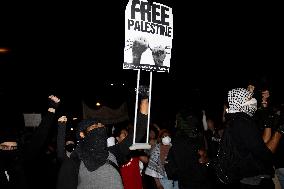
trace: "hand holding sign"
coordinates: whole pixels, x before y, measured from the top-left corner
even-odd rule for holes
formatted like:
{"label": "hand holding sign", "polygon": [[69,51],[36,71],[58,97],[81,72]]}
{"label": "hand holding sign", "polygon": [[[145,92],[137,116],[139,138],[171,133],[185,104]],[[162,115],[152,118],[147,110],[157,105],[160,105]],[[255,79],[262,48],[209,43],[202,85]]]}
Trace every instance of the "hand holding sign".
{"label": "hand holding sign", "polygon": [[140,112],[145,115],[148,115],[148,108],[149,104],[148,99],[142,99],[140,105]]}

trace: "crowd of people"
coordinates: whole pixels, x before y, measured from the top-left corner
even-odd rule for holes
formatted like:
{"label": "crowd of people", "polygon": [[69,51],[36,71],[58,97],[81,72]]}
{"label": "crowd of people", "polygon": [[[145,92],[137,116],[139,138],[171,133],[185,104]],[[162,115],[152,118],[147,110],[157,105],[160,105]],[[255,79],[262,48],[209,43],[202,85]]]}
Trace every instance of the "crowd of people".
{"label": "crowd of people", "polygon": [[[270,91],[266,88],[261,90],[259,98],[254,86],[250,85],[246,88],[236,88],[228,91],[227,100],[224,104],[224,113],[217,119],[204,110],[191,106],[184,106],[177,110],[175,116],[175,125],[163,127],[151,122],[149,129],[149,143],[152,149],[129,150],[135,133],[135,142],[144,141],[147,135],[148,108],[149,104],[147,97],[141,98],[137,118],[137,126],[135,130],[132,124],[128,122],[118,127],[114,127],[109,133],[108,123],[93,118],[83,119],[77,123],[73,122],[65,115],[59,115],[57,111],[62,99],[52,95],[48,97],[48,110],[44,115],[38,128],[28,138],[24,138],[7,125],[0,128],[0,189],[13,188],[47,188],[70,189],[74,188],[91,189],[210,189],[218,188],[265,189],[275,189],[274,177],[278,179],[282,188],[284,188],[284,140],[282,136],[284,132],[284,111],[283,106],[271,103]],[[230,133],[233,142],[240,155],[244,158],[238,170],[239,179],[232,183],[224,183],[210,163],[218,157],[220,142],[224,141],[223,132]],[[51,133],[51,128],[57,126],[55,140],[49,140]],[[70,123],[74,124],[72,128],[68,127]]]}

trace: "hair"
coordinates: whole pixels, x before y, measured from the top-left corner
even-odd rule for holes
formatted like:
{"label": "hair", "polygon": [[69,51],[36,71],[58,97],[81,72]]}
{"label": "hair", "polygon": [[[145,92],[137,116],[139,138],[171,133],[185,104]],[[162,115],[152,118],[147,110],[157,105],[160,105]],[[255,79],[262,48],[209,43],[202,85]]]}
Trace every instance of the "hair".
{"label": "hair", "polygon": [[166,133],[170,136],[171,136],[171,132],[170,131],[166,129],[161,129],[163,130],[160,130],[158,137],[158,142],[161,142],[162,136]]}
{"label": "hair", "polygon": [[159,133],[158,129],[151,124],[150,126],[150,130],[154,131],[155,135],[155,139],[157,139],[159,135]]}

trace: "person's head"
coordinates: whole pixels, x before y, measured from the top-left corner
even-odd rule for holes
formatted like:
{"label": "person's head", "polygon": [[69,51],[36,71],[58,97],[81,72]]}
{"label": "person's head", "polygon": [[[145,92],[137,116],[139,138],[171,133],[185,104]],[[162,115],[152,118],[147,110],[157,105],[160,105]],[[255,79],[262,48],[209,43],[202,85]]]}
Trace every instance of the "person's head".
{"label": "person's head", "polygon": [[79,135],[79,139],[84,139],[89,133],[95,129],[101,128],[105,128],[104,124],[101,123],[96,121],[97,120],[91,119],[85,119],[87,120],[83,120],[80,124],[79,122],[79,129],[78,131]]}
{"label": "person's head", "polygon": [[261,106],[264,107],[268,107],[269,103],[270,92],[269,89],[265,88],[261,90],[261,98],[262,96],[261,102]]}
{"label": "person's head", "polygon": [[150,125],[149,138],[151,140],[156,140],[158,137],[159,132],[158,131],[155,127]]}
{"label": "person's head", "polygon": [[208,129],[210,129],[212,132],[215,128],[214,121],[211,119],[207,119],[207,123]]}
{"label": "person's head", "polygon": [[88,170],[89,171],[93,171],[95,170],[104,164],[105,164],[107,158],[109,154],[107,146],[107,131],[105,126],[100,121],[93,119],[86,119],[82,121],[81,121],[78,126],[77,136],[78,136],[80,140],[76,149],[78,152],[80,158],[84,163],[84,164]]}
{"label": "person's head", "polygon": [[253,93],[252,93],[246,89],[242,88],[236,88],[234,89],[233,89],[228,92],[228,96],[229,108],[228,113],[232,113],[243,112],[251,116],[253,116],[255,112],[257,109],[257,102],[255,98],[252,98]]}
{"label": "person's head", "polygon": [[71,152],[75,149],[75,145],[76,146],[74,141],[72,140],[67,140],[65,143],[65,149],[67,152]]}
{"label": "person's head", "polygon": [[247,90],[251,92],[252,94],[254,92],[255,86],[253,84],[249,84],[247,88]]}
{"label": "person's head", "polygon": [[7,167],[5,168],[12,166],[15,160],[17,159],[18,155],[18,147],[19,143],[18,140],[19,140],[17,131],[10,129],[0,130],[0,167]]}
{"label": "person's head", "polygon": [[166,129],[162,129],[159,134],[158,141],[164,145],[169,145],[171,141],[171,136],[170,138],[171,134],[170,131]]}
{"label": "person's head", "polygon": [[176,115],[176,121],[177,135],[186,135],[191,138],[195,138],[198,136],[199,136],[202,125],[202,123],[201,121],[196,114],[191,108],[184,108],[180,110],[179,110],[177,114]]}
{"label": "person's head", "polygon": [[16,150],[18,146],[16,141],[5,141],[7,142],[2,142],[0,145],[0,150],[6,151],[15,150]]}
{"label": "person's head", "polygon": [[18,133],[16,129],[8,129],[8,128],[0,131],[0,150],[5,151],[16,150],[18,147],[18,142],[19,138],[18,137]]}
{"label": "person's head", "polygon": [[76,139],[74,131],[70,129],[71,130],[67,131],[65,138],[65,149],[66,151],[71,153],[75,148],[76,146]]}
{"label": "person's head", "polygon": [[116,136],[116,140],[120,143],[121,142],[127,137],[128,133],[127,129],[123,128],[124,129],[121,129],[117,137]]}

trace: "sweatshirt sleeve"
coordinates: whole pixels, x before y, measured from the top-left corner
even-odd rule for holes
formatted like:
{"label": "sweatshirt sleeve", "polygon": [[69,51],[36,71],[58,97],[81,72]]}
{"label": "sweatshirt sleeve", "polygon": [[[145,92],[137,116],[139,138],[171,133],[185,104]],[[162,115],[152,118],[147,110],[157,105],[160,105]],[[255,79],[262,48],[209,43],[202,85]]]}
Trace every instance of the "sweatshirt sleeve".
{"label": "sweatshirt sleeve", "polygon": [[66,129],[66,125],[60,125],[59,123],[58,127],[57,138],[57,157],[60,162],[61,162],[67,157],[65,151],[65,141]]}
{"label": "sweatshirt sleeve", "polygon": [[43,116],[43,117],[39,126],[33,135],[30,142],[28,142],[24,149],[24,158],[27,160],[32,160],[38,156],[48,137],[49,132],[54,119],[55,118],[55,114],[50,112],[47,112],[47,114]]}
{"label": "sweatshirt sleeve", "polygon": [[[130,130],[128,135],[122,142],[110,147],[109,149],[116,157],[119,163],[119,164],[124,161],[124,160],[130,153],[130,149],[128,148],[132,145],[133,141],[134,129]],[[140,142],[145,135],[147,127],[147,115],[146,115],[139,113],[137,117],[136,137],[136,142]]]}
{"label": "sweatshirt sleeve", "polygon": [[240,134],[239,132],[240,140],[244,142],[244,146],[253,154],[253,156],[260,160],[264,162],[271,162],[272,158],[272,153],[265,144],[262,138],[261,132],[257,129],[257,127],[253,122],[249,122],[249,124],[244,121],[239,121],[241,122],[236,123],[240,125],[239,130]]}

